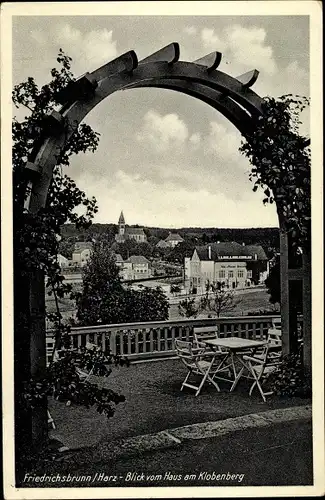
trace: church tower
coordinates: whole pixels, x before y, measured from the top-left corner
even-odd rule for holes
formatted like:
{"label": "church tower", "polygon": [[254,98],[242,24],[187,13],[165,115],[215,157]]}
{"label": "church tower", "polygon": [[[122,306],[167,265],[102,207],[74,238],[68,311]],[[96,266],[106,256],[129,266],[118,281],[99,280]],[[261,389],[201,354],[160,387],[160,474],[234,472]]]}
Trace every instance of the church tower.
{"label": "church tower", "polygon": [[125,232],[125,221],[123,213],[123,211],[122,210],[118,221],[119,231],[119,235],[124,236]]}

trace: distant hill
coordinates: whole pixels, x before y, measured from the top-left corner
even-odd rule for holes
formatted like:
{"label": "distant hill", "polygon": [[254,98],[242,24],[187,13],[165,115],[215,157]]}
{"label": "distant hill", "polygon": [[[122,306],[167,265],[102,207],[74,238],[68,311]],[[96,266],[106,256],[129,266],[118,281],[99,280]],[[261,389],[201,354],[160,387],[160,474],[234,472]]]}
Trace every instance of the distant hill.
{"label": "distant hill", "polygon": [[[144,229],[148,238],[158,239],[164,239],[168,236],[169,232],[176,232],[182,236],[185,240],[189,240],[196,244],[203,244],[220,241],[235,241],[239,243],[252,244],[261,244],[266,252],[269,247],[279,251],[279,229],[274,227],[268,228],[207,228],[187,227],[168,229],[170,228],[145,227]],[[66,224],[62,226],[61,234],[64,242],[72,244],[76,241],[89,241],[93,239],[101,238],[109,242],[113,242],[117,231],[117,224],[106,224],[94,223],[86,230],[80,231],[76,229],[74,224]],[[136,225],[129,227],[140,227]]]}

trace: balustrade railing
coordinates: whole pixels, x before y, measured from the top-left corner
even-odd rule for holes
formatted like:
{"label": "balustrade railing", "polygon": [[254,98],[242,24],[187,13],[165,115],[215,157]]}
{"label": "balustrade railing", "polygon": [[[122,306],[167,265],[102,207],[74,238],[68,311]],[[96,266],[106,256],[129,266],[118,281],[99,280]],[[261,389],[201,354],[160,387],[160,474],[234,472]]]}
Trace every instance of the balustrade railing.
{"label": "balustrade railing", "polygon": [[[80,348],[88,342],[94,343],[101,347],[103,351],[109,350],[113,354],[127,357],[131,361],[166,357],[175,355],[175,338],[191,341],[193,337],[193,327],[217,325],[220,337],[230,337],[235,336],[250,339],[265,339],[273,319],[280,317],[277,315],[267,316],[253,316],[229,317],[150,322],[146,323],[134,323],[80,327],[72,328],[70,335],[72,348]],[[47,336],[48,345],[54,342],[50,330]],[[46,353],[50,357],[50,348]]]}

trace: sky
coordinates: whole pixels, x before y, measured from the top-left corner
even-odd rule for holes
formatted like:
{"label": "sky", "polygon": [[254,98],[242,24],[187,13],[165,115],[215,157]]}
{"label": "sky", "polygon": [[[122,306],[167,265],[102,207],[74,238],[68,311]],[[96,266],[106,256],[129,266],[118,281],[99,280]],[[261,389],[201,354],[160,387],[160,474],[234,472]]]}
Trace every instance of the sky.
{"label": "sky", "polygon": [[[163,227],[260,227],[279,226],[275,206],[262,204],[263,191],[254,192],[248,176],[250,169],[249,161],[238,152],[242,137],[237,129],[215,110],[194,98],[168,90],[145,88],[115,93],[99,104],[84,120],[102,135],[96,154],[79,155],[72,159],[68,173],[87,194],[97,198],[99,210],[94,222],[116,223],[122,209],[127,223]],[[56,57],[60,47],[73,59],[72,69],[77,77],[134,48],[139,60],[174,41],[180,43],[180,60],[192,61],[217,49],[224,54],[218,69],[234,77],[255,68],[261,72],[253,90],[262,96],[280,96],[288,93],[309,96],[309,18],[305,16],[124,16],[17,16],[13,18],[13,84],[19,83],[32,75],[40,86],[49,80],[51,68],[56,65]],[[309,135],[308,114],[302,117],[302,133]]]}

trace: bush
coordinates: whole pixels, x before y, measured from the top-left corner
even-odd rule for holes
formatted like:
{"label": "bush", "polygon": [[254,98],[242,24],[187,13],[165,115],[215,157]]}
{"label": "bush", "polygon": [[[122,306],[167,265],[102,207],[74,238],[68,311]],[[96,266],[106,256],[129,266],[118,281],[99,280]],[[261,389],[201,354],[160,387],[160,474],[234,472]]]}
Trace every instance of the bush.
{"label": "bush", "polygon": [[124,395],[119,394],[110,389],[100,387],[96,384],[89,381],[83,381],[78,374],[77,368],[88,371],[92,369],[92,374],[96,376],[107,377],[111,374],[111,368],[106,365],[129,365],[128,361],[123,358],[104,353],[95,349],[88,349],[82,348],[79,352],[70,350],[62,351],[62,357],[58,360],[51,363],[46,372],[45,376],[31,379],[25,384],[25,388],[22,395],[25,407],[32,409],[45,404],[48,396],[51,396],[60,401],[65,402],[68,406],[71,404],[80,405],[88,408],[95,406],[97,411],[109,418],[114,415],[116,405],[125,401]]}
{"label": "bush", "polygon": [[291,397],[295,396],[302,397],[310,397],[312,393],[312,388],[310,383],[306,379],[304,372],[302,352],[302,347],[298,353],[284,356],[282,361],[278,368],[274,372],[269,375],[267,383],[270,389],[277,395],[284,397]]}

